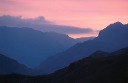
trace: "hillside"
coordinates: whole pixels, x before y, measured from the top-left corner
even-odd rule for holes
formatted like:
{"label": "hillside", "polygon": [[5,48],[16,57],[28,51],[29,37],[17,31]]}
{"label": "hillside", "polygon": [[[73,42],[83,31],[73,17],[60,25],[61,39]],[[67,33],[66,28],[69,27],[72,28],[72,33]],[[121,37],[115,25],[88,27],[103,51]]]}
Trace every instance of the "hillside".
{"label": "hillside", "polygon": [[63,52],[62,52],[50,57],[41,63],[38,67],[38,69],[44,71],[48,73],[51,73],[59,69],[63,68],[67,66],[71,63],[78,60],[88,56],[92,53],[98,50],[101,50],[106,52],[110,52],[115,51],[117,50],[128,46],[128,26],[127,24],[125,25],[119,22],[115,22],[117,23],[111,24],[104,29],[100,31],[98,37],[95,38],[91,40],[86,41],[82,43],[79,43],[73,46],[67,50]]}
{"label": "hillside", "polygon": [[[123,49],[110,53],[108,53],[101,51],[100,52],[98,51],[92,54],[88,57],[82,59],[70,64],[68,67],[64,68],[53,73],[49,75],[43,76],[37,76],[35,77],[31,76],[27,76],[15,74],[6,75],[2,76],[0,76],[0,82],[3,83],[22,83],[128,83],[128,48],[123,48]],[[108,55],[106,56],[101,56],[103,55]],[[92,56],[93,54],[93,58]],[[118,54],[119,53],[121,54]],[[102,57],[99,57],[100,56]],[[14,77],[16,78],[13,78]]]}
{"label": "hillside", "polygon": [[78,42],[81,42],[79,41],[69,37],[68,35],[56,33],[54,32],[43,32],[39,31],[29,28],[25,28],[9,27],[1,26],[0,29],[0,53],[5,54],[5,55],[14,59],[30,67],[34,67],[40,64],[41,61],[45,60],[48,56],[55,55],[55,54],[63,51],[67,49]]}

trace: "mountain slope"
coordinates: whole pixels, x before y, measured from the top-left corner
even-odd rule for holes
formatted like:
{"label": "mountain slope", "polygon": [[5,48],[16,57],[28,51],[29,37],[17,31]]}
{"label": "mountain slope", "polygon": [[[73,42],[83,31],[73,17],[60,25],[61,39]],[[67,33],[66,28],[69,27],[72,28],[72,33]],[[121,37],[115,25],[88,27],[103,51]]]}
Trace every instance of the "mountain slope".
{"label": "mountain slope", "polygon": [[30,75],[34,75],[34,72],[36,75],[36,71],[32,70],[33,69],[28,68],[24,65],[23,64],[19,64],[16,60],[10,58],[1,54],[0,55],[0,75],[3,75],[15,73],[19,74]]}
{"label": "mountain slope", "polygon": [[98,50],[101,50],[107,52],[111,52],[128,46],[128,25],[123,25],[122,23],[118,22],[115,23],[110,25],[105,28],[106,29],[101,30],[97,38],[93,39],[94,40],[89,40],[82,43],[79,43],[73,46],[67,50],[54,56],[49,57],[49,58],[44,61],[39,65],[38,69],[44,71],[48,73],[51,73],[57,70],[67,66],[71,63],[80,59],[84,57],[86,57],[92,53]]}
{"label": "mountain slope", "polygon": [[[101,51],[100,52],[98,51],[94,53],[88,57],[82,59],[71,64],[67,67],[57,71],[52,74],[44,76],[39,76],[33,77],[29,76],[17,75],[11,74],[13,75],[0,76],[0,82],[3,83],[7,83],[12,82],[19,83],[128,83],[128,48],[124,48],[115,52],[109,53],[108,53]],[[120,52],[123,52],[119,54],[116,54]],[[101,56],[105,54],[106,56]],[[17,78],[12,78],[15,77]],[[93,58],[92,56],[93,54]],[[100,56],[102,57],[99,57]],[[98,58],[95,58],[96,57]]]}
{"label": "mountain slope", "polygon": [[7,56],[19,61],[21,63],[25,64],[30,67],[34,67],[38,65],[41,61],[46,59],[47,57],[63,51],[70,47],[71,46],[78,42],[78,41],[63,34],[59,34],[54,32],[43,32],[31,29],[32,28],[23,28],[7,27],[1,26],[0,29],[0,53],[7,55]]}
{"label": "mountain slope", "polygon": [[[115,54],[114,56],[112,55],[113,53],[108,54],[108,57],[103,57],[103,56],[98,58],[90,57],[90,56],[88,57],[71,64],[66,68],[63,69],[56,72],[52,74],[54,78],[53,81],[56,77],[57,80],[56,81],[58,81],[54,83],[61,83],[59,82],[64,83],[128,83],[128,67],[127,63],[128,65],[128,48],[125,48],[120,50],[127,50],[127,52],[125,52],[121,54],[117,55]],[[96,53],[98,52],[94,53],[93,54],[93,55],[98,56],[100,55]],[[119,49],[118,53],[120,51]]]}

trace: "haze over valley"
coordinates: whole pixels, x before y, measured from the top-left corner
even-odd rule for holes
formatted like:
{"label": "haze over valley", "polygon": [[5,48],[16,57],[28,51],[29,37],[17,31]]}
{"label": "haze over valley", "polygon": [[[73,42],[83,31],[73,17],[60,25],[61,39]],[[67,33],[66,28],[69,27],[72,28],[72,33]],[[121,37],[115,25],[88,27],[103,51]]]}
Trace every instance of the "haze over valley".
{"label": "haze over valley", "polygon": [[128,83],[128,17],[128,0],[0,0],[0,83]]}

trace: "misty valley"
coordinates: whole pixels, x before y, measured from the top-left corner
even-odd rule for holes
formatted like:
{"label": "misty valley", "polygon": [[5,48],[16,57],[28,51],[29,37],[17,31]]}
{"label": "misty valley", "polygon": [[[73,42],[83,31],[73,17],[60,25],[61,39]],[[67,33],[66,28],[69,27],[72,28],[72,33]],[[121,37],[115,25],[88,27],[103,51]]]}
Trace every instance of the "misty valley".
{"label": "misty valley", "polygon": [[120,22],[116,22],[114,23],[109,25],[105,28],[104,29],[99,31],[99,33],[97,37],[87,37],[77,38],[75,39],[70,37],[66,34],[54,32],[45,32],[38,30],[36,30],[30,27],[20,27],[4,26],[0,26],[0,83],[128,83],[128,24],[123,24]]}

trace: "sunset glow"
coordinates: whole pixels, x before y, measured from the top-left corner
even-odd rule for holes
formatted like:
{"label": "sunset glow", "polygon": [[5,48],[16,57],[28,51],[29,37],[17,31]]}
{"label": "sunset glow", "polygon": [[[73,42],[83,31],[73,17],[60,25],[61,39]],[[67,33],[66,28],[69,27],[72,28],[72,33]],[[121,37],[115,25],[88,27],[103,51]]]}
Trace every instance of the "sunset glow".
{"label": "sunset glow", "polygon": [[[44,16],[46,19],[46,20],[50,21],[54,24],[59,25],[65,25],[78,27],[83,28],[90,28],[94,30],[100,30],[104,28],[110,24],[115,22],[119,21],[125,24],[128,23],[128,0],[0,0],[0,16],[4,15],[21,16],[23,17],[21,18],[35,18],[40,16]],[[95,36],[98,34],[94,32],[95,33],[89,34],[70,34],[69,36],[76,38],[76,37],[89,36]]]}

